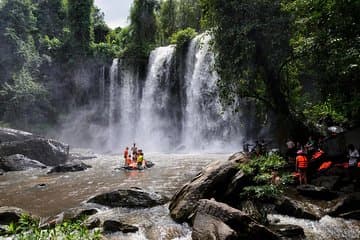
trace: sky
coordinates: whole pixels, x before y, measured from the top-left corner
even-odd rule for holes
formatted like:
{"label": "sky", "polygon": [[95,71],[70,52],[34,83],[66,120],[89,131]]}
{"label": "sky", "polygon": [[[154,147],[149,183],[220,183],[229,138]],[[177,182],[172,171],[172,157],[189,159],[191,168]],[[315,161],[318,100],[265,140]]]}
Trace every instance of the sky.
{"label": "sky", "polygon": [[127,19],[129,15],[130,11],[131,3],[132,5],[133,0],[95,0],[95,5],[100,8],[105,15],[105,21],[109,27],[113,28],[126,26],[130,23]]}

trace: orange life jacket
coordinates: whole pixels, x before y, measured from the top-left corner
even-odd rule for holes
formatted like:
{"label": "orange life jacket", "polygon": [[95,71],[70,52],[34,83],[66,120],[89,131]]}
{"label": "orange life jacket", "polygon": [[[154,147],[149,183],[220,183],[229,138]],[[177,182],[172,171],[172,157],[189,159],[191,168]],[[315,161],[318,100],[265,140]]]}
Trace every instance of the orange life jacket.
{"label": "orange life jacket", "polygon": [[132,162],[131,158],[126,158],[126,165],[130,165]]}
{"label": "orange life jacket", "polygon": [[128,150],[125,150],[124,153],[124,158],[127,159],[128,155]]}
{"label": "orange life jacket", "polygon": [[319,171],[324,170],[330,168],[330,167],[332,164],[332,162],[331,161],[327,161],[327,162],[322,163],[318,170]]}
{"label": "orange life jacket", "polygon": [[303,155],[300,155],[296,157],[298,167],[301,168],[307,168],[308,166],[308,161],[307,157]]}

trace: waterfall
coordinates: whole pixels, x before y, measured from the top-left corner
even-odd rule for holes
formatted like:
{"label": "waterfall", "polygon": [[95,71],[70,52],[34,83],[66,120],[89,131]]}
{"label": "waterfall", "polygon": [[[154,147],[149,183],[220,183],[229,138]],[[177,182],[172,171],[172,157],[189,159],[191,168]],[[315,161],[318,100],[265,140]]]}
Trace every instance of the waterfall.
{"label": "waterfall", "polygon": [[[217,85],[218,75],[213,69],[214,61],[214,55],[210,50],[209,42],[212,38],[207,34],[202,34],[193,39],[190,43],[186,59],[185,77],[186,101],[186,105],[184,117],[184,127],[183,142],[187,149],[200,150],[209,147],[213,149],[223,150],[225,144],[239,144],[241,139],[238,129],[234,128],[233,124],[239,121],[239,114],[235,114],[231,113],[231,109],[223,109],[220,102]],[[236,140],[236,135],[238,135]]]}
{"label": "waterfall", "polygon": [[103,108],[105,105],[105,66],[103,66],[100,68],[99,75],[99,96],[100,104]]}
{"label": "waterfall", "polygon": [[108,118],[108,130],[109,134],[108,139],[109,142],[111,147],[114,146],[116,139],[116,130],[115,132],[116,116],[117,112],[116,112],[118,105],[118,97],[117,99],[118,93],[117,95],[118,85],[117,83],[118,79],[118,67],[119,63],[118,59],[114,59],[110,69],[110,76],[109,97]]}
{"label": "waterfall", "polygon": [[116,140],[122,145],[128,145],[135,140],[136,128],[136,124],[139,118],[140,96],[139,78],[133,68],[125,61],[120,61],[120,74],[119,78],[120,82],[119,89],[119,107],[119,121],[117,125],[119,129],[119,137],[121,137]]}
{"label": "waterfall", "polygon": [[157,48],[151,52],[147,66],[144,71],[131,60],[121,59],[114,59],[110,68],[109,74],[105,75],[104,67],[100,68],[98,98],[93,100],[92,104],[71,115],[64,126],[70,126],[67,131],[63,130],[64,141],[78,143],[106,151],[114,151],[118,152],[126,146],[130,146],[134,142],[146,151],[207,151],[231,151],[240,147],[242,134],[240,124],[241,115],[221,106],[217,86],[218,74],[213,70],[214,60],[214,55],[211,51],[209,42],[210,36],[202,33],[190,42],[186,53],[175,52],[177,48],[173,45]]}
{"label": "waterfall", "polygon": [[141,145],[154,150],[168,150],[171,146],[174,135],[174,122],[172,118],[173,109],[175,106],[171,105],[171,100],[173,96],[171,94],[172,85],[171,70],[175,50],[175,46],[160,47],[151,52],[148,67],[148,71],[143,91],[138,123],[137,132],[138,141]]}

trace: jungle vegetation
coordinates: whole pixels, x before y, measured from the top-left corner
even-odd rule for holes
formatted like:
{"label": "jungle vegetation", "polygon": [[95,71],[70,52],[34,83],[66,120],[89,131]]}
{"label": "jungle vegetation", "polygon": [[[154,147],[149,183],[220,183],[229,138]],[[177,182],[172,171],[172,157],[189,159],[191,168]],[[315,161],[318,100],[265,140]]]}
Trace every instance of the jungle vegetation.
{"label": "jungle vegetation", "polygon": [[[174,43],[186,48],[186,42],[198,33],[209,32],[213,38],[212,44],[216,57],[216,69],[221,77],[218,83],[224,104],[231,104],[240,98],[251,99],[256,102],[260,113],[271,111],[282,121],[293,122],[297,126],[310,128],[326,121],[351,127],[359,125],[360,113],[360,84],[359,80],[360,42],[359,19],[357,15],[360,10],[360,2],[355,0],[188,0],[134,0],[131,10],[129,26],[112,29],[107,26],[104,20],[104,14],[94,4],[93,0],[1,0],[0,5],[0,122],[15,127],[29,128],[39,123],[55,124],[61,114],[67,113],[69,105],[83,104],[86,98],[71,80],[71,74],[82,64],[109,64],[114,57],[130,58],[145,62],[149,54],[155,47]],[[64,105],[64,99],[68,100]]]}

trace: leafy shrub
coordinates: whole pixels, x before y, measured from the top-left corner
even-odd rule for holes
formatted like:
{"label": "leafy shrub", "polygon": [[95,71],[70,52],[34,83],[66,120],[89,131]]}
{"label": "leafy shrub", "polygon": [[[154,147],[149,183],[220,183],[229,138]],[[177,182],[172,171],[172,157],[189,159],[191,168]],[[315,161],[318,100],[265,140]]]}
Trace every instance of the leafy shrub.
{"label": "leafy shrub", "polygon": [[[291,180],[290,174],[282,171],[283,167],[285,166],[286,162],[284,158],[276,154],[271,154],[255,157],[249,161],[240,165],[240,169],[247,175],[251,176],[250,181],[254,184],[244,188],[241,194],[242,197],[262,199],[266,198],[270,198],[275,196],[281,194],[282,191],[286,183],[289,183]],[[272,182],[272,177],[273,179],[275,173],[279,178],[277,183]]]}
{"label": "leafy shrub", "polygon": [[336,108],[333,100],[329,99],[327,99],[327,100],[321,103],[316,104],[312,104],[308,103],[307,105],[308,105],[306,109],[304,109],[304,114],[307,119],[312,123],[317,123],[318,121],[327,117],[331,117],[331,118],[335,123],[340,124],[346,122],[347,120],[345,117],[338,108]]}
{"label": "leafy shrub", "polygon": [[59,225],[56,225],[55,228],[49,229],[39,229],[39,221],[32,218],[28,215],[22,215],[18,223],[12,223],[8,226],[6,235],[14,237],[14,239],[25,240],[38,240],[59,239],[76,240],[80,239],[87,240],[100,240],[101,238],[100,231],[96,230],[92,232],[87,229],[82,223],[82,220],[72,221],[66,221]]}
{"label": "leafy shrub", "polygon": [[197,35],[197,32],[192,28],[185,28],[187,29],[180,30],[173,34],[170,38],[170,43],[172,44],[176,44],[178,48],[180,48],[182,47],[193,38]]}

